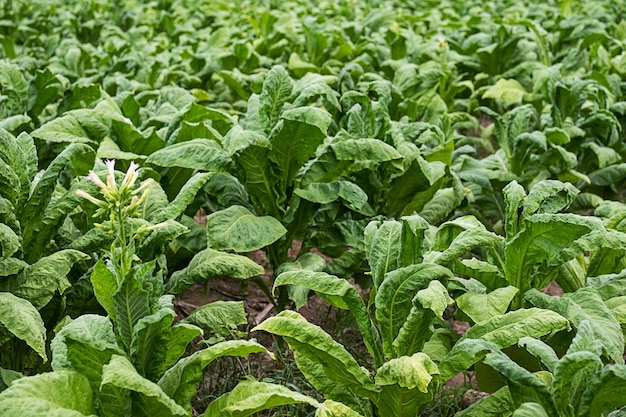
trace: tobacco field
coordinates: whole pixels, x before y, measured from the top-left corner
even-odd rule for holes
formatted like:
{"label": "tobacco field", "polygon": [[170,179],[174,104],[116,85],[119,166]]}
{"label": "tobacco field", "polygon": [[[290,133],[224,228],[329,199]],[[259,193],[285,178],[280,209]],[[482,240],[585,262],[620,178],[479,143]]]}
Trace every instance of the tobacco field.
{"label": "tobacco field", "polygon": [[[626,139],[626,2],[622,0],[389,0],[145,0],[5,0],[0,2],[0,417],[314,416],[319,417],[626,417]],[[460,377],[477,396],[471,401],[454,400]]]}

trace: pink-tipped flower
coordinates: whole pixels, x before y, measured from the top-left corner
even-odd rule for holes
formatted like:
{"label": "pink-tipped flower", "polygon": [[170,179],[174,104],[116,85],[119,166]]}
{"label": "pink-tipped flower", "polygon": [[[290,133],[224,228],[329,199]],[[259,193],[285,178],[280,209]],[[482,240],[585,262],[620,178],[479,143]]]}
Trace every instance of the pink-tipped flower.
{"label": "pink-tipped flower", "polygon": [[96,175],[94,171],[90,170],[87,179],[93,182],[102,189],[106,189],[107,185]]}
{"label": "pink-tipped flower", "polygon": [[82,190],[77,190],[76,193],[77,196],[84,198],[101,208],[105,208],[107,207],[107,203],[92,196],[86,192]]}
{"label": "pink-tipped flower", "polygon": [[120,188],[132,188],[134,185],[138,177],[138,173],[137,170],[139,167],[139,165],[133,162],[131,162],[130,166],[123,180]]}
{"label": "pink-tipped flower", "polygon": [[117,185],[115,181],[115,162],[117,162],[113,159],[114,160],[109,160],[105,161],[105,165],[106,165],[108,170],[108,174],[106,180],[108,186],[111,193],[113,193],[117,192]]}

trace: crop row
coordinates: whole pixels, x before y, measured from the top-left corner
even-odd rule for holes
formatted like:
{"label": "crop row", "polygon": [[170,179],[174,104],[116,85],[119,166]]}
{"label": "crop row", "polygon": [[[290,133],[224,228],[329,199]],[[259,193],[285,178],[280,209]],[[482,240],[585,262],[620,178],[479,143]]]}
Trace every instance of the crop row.
{"label": "crop row", "polygon": [[[626,82],[626,4],[622,1],[523,2],[512,0],[419,2],[313,1],[34,1],[10,0],[0,7],[0,416],[231,416],[248,416],[274,407],[305,404],[319,417],[419,416],[449,379],[471,369],[491,393],[456,416],[623,416],[626,403],[625,327],[626,316],[626,142]],[[253,335],[270,333],[293,352],[298,369],[320,395],[314,398],[285,386],[250,378],[197,411],[191,408],[206,367],[220,357],[272,353],[246,333],[233,330],[249,322],[242,302],[209,302],[181,320],[174,310],[176,297],[198,284],[223,276],[256,282],[278,313],[255,326]],[[313,293],[352,317],[369,357],[356,359],[338,340],[297,313]],[[451,318],[471,325],[462,337],[450,330]],[[559,297],[541,292],[549,284],[564,290]],[[250,254],[260,250],[267,262],[261,267]]]}

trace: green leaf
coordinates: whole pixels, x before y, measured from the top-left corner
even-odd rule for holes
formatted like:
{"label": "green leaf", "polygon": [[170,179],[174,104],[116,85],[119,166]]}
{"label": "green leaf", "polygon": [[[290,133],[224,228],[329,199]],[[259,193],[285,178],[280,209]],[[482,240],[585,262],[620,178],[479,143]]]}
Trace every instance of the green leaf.
{"label": "green leaf", "polygon": [[590,381],[587,381],[588,388],[584,393],[580,401],[581,406],[578,411],[578,415],[587,415],[591,417],[599,417],[603,415],[607,412],[612,411],[619,407],[626,405],[626,366],[622,365],[609,365],[604,367],[600,373]]}
{"label": "green leaf", "polygon": [[0,222],[0,259],[10,258],[9,257],[17,252],[21,247],[19,240],[19,238],[11,228],[4,224]]}
{"label": "green leaf", "polygon": [[558,363],[554,372],[553,387],[553,392],[554,404],[561,415],[575,415],[576,410],[579,408],[584,391],[588,388],[589,383],[602,368],[603,364],[599,356],[591,352],[579,351],[581,352],[569,353],[562,357]]}
{"label": "green leaf", "polygon": [[403,156],[392,146],[380,140],[372,138],[361,138],[357,139],[348,139],[332,142],[330,146],[334,153],[338,161],[349,161],[355,163],[357,169],[370,168],[374,168],[378,164],[384,162],[403,159]]}
{"label": "green leaf", "polygon": [[137,416],[153,417],[168,416],[187,416],[188,412],[171,398],[166,395],[158,385],[142,377],[135,369],[128,359],[122,356],[114,355],[110,362],[103,367],[102,387],[109,386],[135,392],[137,395],[134,399],[132,407],[132,415]]}
{"label": "green leaf", "polygon": [[412,301],[418,291],[428,287],[432,280],[441,280],[445,282],[453,277],[452,273],[446,268],[438,265],[424,263],[401,268],[391,272],[386,275],[375,296],[376,316],[381,332],[385,355],[393,357],[392,348],[393,342],[410,314],[413,305]]}
{"label": "green leaf", "polygon": [[526,402],[521,404],[521,406],[513,413],[512,417],[551,417],[540,404],[532,402]]}
{"label": "green leaf", "polygon": [[429,386],[432,379],[432,375],[439,373],[437,366],[426,354],[419,352],[411,356],[404,356],[388,361],[377,370],[375,381],[378,386],[391,385],[396,384],[403,388],[412,389],[416,389],[423,393],[429,392]]}
{"label": "green leaf", "polygon": [[290,311],[283,311],[276,316],[269,318],[256,327],[252,331],[262,330],[283,337],[295,353],[295,358],[299,368],[307,379],[312,383],[314,387],[328,398],[339,401],[338,395],[343,396],[349,393],[360,396],[373,398],[376,394],[377,390],[369,375],[345,349],[342,345],[336,342],[325,332],[319,327],[309,323],[300,314]]}
{"label": "green leaf", "polygon": [[196,254],[185,269],[173,273],[166,285],[167,292],[174,294],[180,293],[195,283],[206,282],[207,280],[217,276],[227,276],[235,278],[245,279],[260,275],[265,272],[263,268],[248,258],[243,256],[217,251],[210,249],[206,249]]}
{"label": "green leaf", "polygon": [[273,130],[270,139],[272,149],[268,155],[269,159],[276,164],[280,173],[281,190],[285,190],[293,183],[297,172],[314,154],[317,148],[326,137],[328,128],[332,120],[331,116],[327,111],[314,107],[300,107],[288,110],[282,113],[280,121]]}
{"label": "green leaf", "polygon": [[461,338],[453,347],[439,364],[439,370],[442,381],[446,381],[456,375],[465,371],[485,357],[488,352],[496,352],[500,350],[494,343],[481,339],[475,339]]}
{"label": "green leaf", "polygon": [[75,111],[53,119],[32,132],[30,136],[44,141],[77,144],[95,144],[97,140],[108,130],[104,125],[97,123],[91,126],[88,126],[89,120],[81,120],[82,113]]}
{"label": "green leaf", "polygon": [[456,298],[457,305],[462,311],[476,323],[487,320],[495,316],[502,315],[506,312],[510,303],[518,292],[517,288],[508,285],[507,287],[499,288],[488,294],[484,294],[468,292]]}
{"label": "green leaf", "polygon": [[[291,404],[308,404],[316,408],[321,405],[312,398],[291,390],[284,386],[254,381],[242,381],[233,390],[221,396],[209,405],[202,417],[218,417],[227,416],[246,417],[271,408]],[[329,417],[336,415],[334,414],[328,414]]]}
{"label": "green leaf", "polygon": [[379,414],[386,417],[396,416],[401,417],[415,416],[420,414],[425,404],[433,400],[432,385],[429,389],[433,374],[439,373],[436,364],[425,354],[420,352],[413,355],[390,360],[377,370],[376,383],[381,386],[381,393],[376,404]]}
{"label": "green leaf", "polygon": [[140,282],[131,275],[124,277],[117,290],[113,295],[113,307],[115,315],[115,322],[116,332],[120,338],[123,345],[128,352],[135,329],[135,327],[141,319],[151,314],[149,302],[149,294],[142,286]]}
{"label": "green leaf", "polygon": [[521,221],[520,217],[522,204],[526,198],[526,194],[523,187],[516,181],[513,181],[503,188],[503,192],[506,205],[506,210],[505,227],[507,240],[511,240],[518,232],[521,227]]}
{"label": "green leaf", "polygon": [[521,295],[531,288],[542,287],[548,283],[542,282],[534,282],[533,277],[528,275],[535,265],[557,256],[563,250],[571,245],[577,239],[595,229],[603,227],[598,219],[569,214],[533,214],[527,218],[521,231],[506,245],[505,252],[506,259],[505,264],[505,274],[509,284],[521,290],[516,298],[517,302],[514,306],[518,308],[521,304]]}
{"label": "green leaf", "polygon": [[[118,354],[122,352],[117,345],[111,321],[106,317],[90,314],[84,314],[64,326],[56,335],[50,344],[53,358],[52,363],[53,370],[75,370],[88,377],[91,384],[97,390],[100,384],[102,366],[108,362],[113,354]],[[70,355],[70,344],[74,349]]]}
{"label": "green leaf", "polygon": [[195,198],[198,192],[207,182],[212,177],[212,173],[196,173],[186,182],[172,202],[171,202],[164,208],[154,213],[148,213],[146,219],[151,221],[154,223],[164,222],[170,219],[178,219],[185,211]]}
{"label": "green leaf", "polygon": [[528,352],[534,356],[540,359],[550,372],[553,374],[558,363],[559,359],[553,349],[543,341],[530,337],[524,337],[519,340],[518,346],[525,347]]}
{"label": "green leaf", "polygon": [[38,311],[31,303],[12,294],[7,292],[0,292],[0,322],[7,330],[18,338],[25,341],[32,349],[36,351],[43,360],[47,361],[46,346],[46,330],[42,319]]}
{"label": "green leaf", "polygon": [[335,307],[349,310],[355,319],[364,342],[369,351],[375,359],[376,364],[382,364],[383,358],[379,343],[379,335],[377,330],[369,315],[366,307],[362,299],[354,287],[345,280],[322,272],[316,272],[308,270],[282,272],[274,281],[274,288],[285,285],[294,285],[301,286],[314,291],[322,298]]}
{"label": "green leaf", "polygon": [[534,374],[525,369],[513,361],[503,353],[498,351],[485,355],[484,363],[490,366],[500,373],[506,381],[508,386],[514,403],[519,406],[523,403],[528,402],[535,402],[541,405],[547,412],[549,416],[553,416],[558,415],[552,401],[552,396],[548,387]]}
{"label": "green leaf", "polygon": [[191,355],[180,360],[172,367],[166,371],[157,384],[163,391],[167,395],[191,413],[191,398],[196,395],[196,384],[200,382],[202,378],[203,369],[216,359],[225,356],[238,356],[242,357],[254,353],[266,353],[267,351],[264,347],[253,341],[237,340],[232,340],[219,343],[202,350],[198,351]]}
{"label": "green leaf", "polygon": [[274,66],[267,74],[264,81],[262,91],[259,97],[260,104],[259,111],[265,129],[268,133],[276,123],[282,110],[283,105],[290,97],[292,90],[292,82],[286,70],[281,66]]}
{"label": "green leaf", "polygon": [[[326,267],[326,261],[318,255],[311,252],[307,252],[300,256],[293,262],[286,262],[280,265],[275,272],[275,277],[283,273],[283,272],[307,270],[313,272],[322,272]],[[303,286],[293,285],[289,285],[287,288],[287,292],[290,299],[294,301],[296,309],[297,311],[307,302],[310,289]]]}
{"label": "green leaf", "polygon": [[40,309],[49,302],[58,290],[61,294],[71,286],[66,277],[72,267],[77,261],[89,259],[89,256],[79,251],[69,249],[56,252],[49,256],[40,259],[35,263],[26,267],[15,277],[8,280],[5,285],[0,285],[10,292],[31,302],[36,308]]}
{"label": "green leaf", "polygon": [[180,322],[193,324],[203,329],[205,335],[216,334],[223,336],[229,335],[239,326],[248,323],[247,318],[243,302],[227,301],[214,301],[198,308]]}
{"label": "green leaf", "polygon": [[86,378],[76,372],[58,371],[19,379],[13,382],[11,386],[0,394],[0,414],[8,416],[53,417],[78,417],[93,416],[92,391]]}
{"label": "green leaf", "polygon": [[156,313],[144,317],[139,320],[134,328],[130,347],[131,359],[134,365],[140,374],[152,381],[156,381],[163,373],[167,368],[168,348],[169,341],[171,337],[170,329],[176,315],[171,300],[174,296],[163,296],[161,301],[161,307]]}
{"label": "green leaf", "polygon": [[429,283],[427,288],[418,291],[413,300],[413,307],[392,343],[396,356],[406,355],[410,355],[423,349],[424,345],[431,337],[433,333],[432,323],[436,318],[443,319],[443,313],[447,307],[453,303],[453,300],[449,297],[447,289],[438,280],[434,280]]}
{"label": "green leaf", "polygon": [[149,164],[165,167],[175,167],[206,171],[225,171],[231,163],[231,159],[227,152],[215,141],[208,139],[194,139],[189,141],[173,144],[154,152],[145,160]]}
{"label": "green leaf", "polygon": [[94,294],[99,303],[108,314],[111,320],[115,321],[115,313],[113,295],[118,289],[118,282],[113,274],[101,258],[94,266],[90,279],[93,287]]}
{"label": "green leaf", "polygon": [[368,197],[366,193],[357,185],[348,181],[334,181],[329,183],[312,183],[302,188],[294,190],[294,194],[310,202],[322,204],[328,204],[336,201],[341,198],[348,208],[364,214],[373,214],[372,209],[367,205]]}
{"label": "green leaf", "polygon": [[383,281],[385,274],[398,268],[398,261],[401,251],[401,246],[402,224],[396,221],[388,221],[382,222],[374,221],[369,223],[365,230],[365,236],[366,254],[370,267],[374,285],[377,289]]}
{"label": "green leaf", "polygon": [[209,246],[215,249],[226,250],[233,250],[239,252],[246,252],[259,249],[272,244],[286,234],[287,230],[279,221],[270,216],[257,217],[246,208],[241,206],[231,206],[229,208],[213,213],[207,217],[207,238]]}
{"label": "green leaf", "polygon": [[514,407],[508,387],[505,386],[494,393],[486,397],[471,405],[467,408],[455,414],[455,417],[510,417],[515,407]]}
{"label": "green leaf", "polygon": [[498,100],[504,103],[521,103],[526,92],[519,82],[514,79],[507,79],[501,78],[492,86],[483,93],[482,98],[490,98]]}
{"label": "green leaf", "polygon": [[551,297],[534,290],[528,292],[525,297],[535,305],[553,310],[570,320],[574,326],[579,326],[584,319],[593,324],[595,339],[601,341],[608,356],[618,364],[624,364],[623,354],[625,341],[620,325],[596,291],[592,288],[585,287],[578,290],[574,293],[566,294],[561,297]]}
{"label": "green leaf", "polygon": [[315,417],[363,417],[363,416],[342,403],[336,402],[332,400],[327,400],[319,406],[316,412]]}
{"label": "green leaf", "polygon": [[569,329],[569,323],[567,319],[554,311],[534,308],[512,311],[500,316],[496,316],[488,320],[476,324],[469,329],[462,338],[465,339],[481,339],[493,343],[500,349],[511,346],[515,344],[524,337],[531,337],[536,338],[565,329]]}
{"label": "green leaf", "polygon": [[37,234],[40,230],[43,217],[41,214],[46,212],[46,209],[54,192],[57,180],[66,166],[72,164],[77,174],[84,174],[83,169],[87,169],[93,165],[95,154],[92,148],[83,144],[71,144],[62,151],[49,165],[32,190],[30,197],[19,217],[22,219],[28,219],[28,222],[23,224],[23,240],[22,244],[25,252],[25,260],[30,263],[34,262],[41,252],[37,251],[30,251],[32,241],[37,238]]}

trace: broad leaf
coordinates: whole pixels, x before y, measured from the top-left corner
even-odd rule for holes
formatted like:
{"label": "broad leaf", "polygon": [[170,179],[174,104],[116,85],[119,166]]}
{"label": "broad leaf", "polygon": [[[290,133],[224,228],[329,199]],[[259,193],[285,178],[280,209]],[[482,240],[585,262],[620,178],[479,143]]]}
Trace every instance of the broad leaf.
{"label": "broad leaf", "polygon": [[508,285],[507,287],[499,288],[487,294],[467,292],[457,298],[456,301],[459,308],[476,323],[487,320],[495,316],[502,315],[506,312],[510,303],[518,292],[517,288]]}
{"label": "broad leaf", "polygon": [[78,417],[93,416],[92,391],[86,378],[76,372],[64,371],[45,373],[30,377],[17,379],[7,390],[0,393],[0,414],[8,416],[51,417]]}
{"label": "broad leaf", "polygon": [[173,273],[166,285],[166,290],[170,293],[175,294],[179,294],[192,285],[196,283],[205,282],[210,279],[219,276],[227,276],[235,278],[245,279],[253,277],[264,273],[264,269],[260,266],[248,258],[243,256],[217,251],[210,249],[206,249],[196,254],[185,269]]}
{"label": "broad leaf", "polygon": [[146,379],[139,375],[128,359],[122,356],[113,356],[110,362],[103,369],[102,387],[109,386],[126,390],[131,391],[137,394],[132,405],[132,414],[138,416],[152,417],[181,416],[188,416],[187,411],[164,393],[162,389],[156,384]]}
{"label": "broad leaf", "polygon": [[208,139],[195,139],[184,142],[170,145],[151,154],[146,161],[147,163],[163,167],[174,167],[185,168],[204,171],[223,171],[227,169],[231,163],[231,159],[226,151],[215,141]]}
{"label": "broad leaf", "polygon": [[191,412],[191,399],[196,393],[196,384],[200,382],[202,378],[204,368],[217,358],[225,356],[246,356],[253,353],[268,352],[265,348],[257,343],[252,341],[238,340],[231,340],[222,342],[199,351],[189,356],[182,359],[169,369],[165,373],[158,382],[158,385],[169,398],[171,398],[187,410]]}
{"label": "broad leaf", "polygon": [[337,395],[351,393],[357,396],[375,397],[377,390],[369,375],[345,349],[342,345],[336,342],[325,332],[320,328],[307,322],[299,313],[284,311],[275,316],[268,319],[253,329],[253,331],[263,330],[276,335],[282,336],[295,352],[295,358],[299,368],[308,380],[323,394],[330,399],[341,400]]}
{"label": "broad leaf", "polygon": [[208,245],[214,249],[223,250],[233,250],[237,252],[246,252],[262,248],[271,244],[285,235],[287,231],[279,221],[270,216],[257,217],[246,208],[241,206],[232,206],[207,216],[207,237]]}
{"label": "broad leaf", "polygon": [[32,349],[36,351],[43,360],[47,360],[46,347],[46,330],[42,319],[38,311],[31,303],[12,294],[7,292],[0,292],[0,322],[7,330],[18,338],[25,341]]}
{"label": "broad leaf", "polygon": [[[316,408],[321,405],[312,398],[297,392],[291,390],[281,385],[272,384],[254,381],[245,381],[239,383],[233,390],[223,395],[211,403],[202,416],[203,417],[218,417],[227,416],[246,417],[267,409],[284,405],[293,404],[308,404]],[[329,413],[329,417],[335,415]]]}
{"label": "broad leaf", "polygon": [[274,284],[274,288],[285,285],[294,285],[301,286],[314,291],[321,297],[336,307],[349,310],[355,319],[364,341],[369,351],[375,359],[376,363],[382,364],[382,353],[380,349],[378,332],[374,324],[370,318],[366,307],[356,289],[345,280],[322,272],[317,272],[305,270],[297,271],[284,272],[277,277]]}

